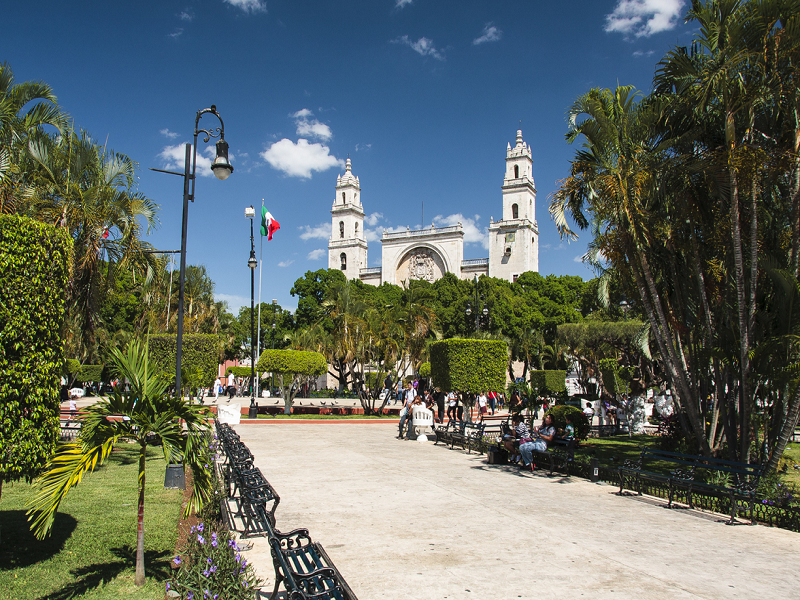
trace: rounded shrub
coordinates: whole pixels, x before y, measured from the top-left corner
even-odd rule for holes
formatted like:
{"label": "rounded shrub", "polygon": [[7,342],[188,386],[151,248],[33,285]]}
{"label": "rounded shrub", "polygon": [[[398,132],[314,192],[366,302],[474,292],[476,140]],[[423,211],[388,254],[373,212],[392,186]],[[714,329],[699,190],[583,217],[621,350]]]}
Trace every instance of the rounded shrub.
{"label": "rounded shrub", "polygon": [[566,426],[566,415],[570,415],[575,431],[575,437],[579,440],[585,440],[588,436],[591,429],[587,418],[580,409],[569,405],[557,405],[548,410],[545,414],[548,414],[552,416],[556,429],[563,431]]}

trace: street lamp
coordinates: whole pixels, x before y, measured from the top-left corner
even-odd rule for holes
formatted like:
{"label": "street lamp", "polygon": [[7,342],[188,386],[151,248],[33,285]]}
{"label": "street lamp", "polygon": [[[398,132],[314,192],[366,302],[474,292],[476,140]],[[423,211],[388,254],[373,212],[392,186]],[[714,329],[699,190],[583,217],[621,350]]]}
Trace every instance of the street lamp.
{"label": "street lamp", "polygon": [[248,260],[248,266],[251,271],[251,354],[251,384],[250,389],[251,395],[248,419],[257,419],[257,408],[254,397],[255,381],[255,346],[254,344],[255,336],[254,313],[255,315],[254,300],[254,272],[257,267],[257,260],[255,255],[254,244],[253,223],[255,215],[255,210],[252,205],[245,209],[245,217],[250,219],[251,223],[251,247],[250,256]]}
{"label": "street lamp", "polygon": [[633,307],[634,303],[634,301],[629,302],[624,299],[619,303],[619,304],[624,313],[625,321],[627,321],[628,315],[629,310]]}
{"label": "street lamp", "polygon": [[[485,303],[485,296],[478,294],[478,277],[477,273],[474,277],[474,301],[476,309],[475,314],[476,331],[480,331],[480,324],[482,320],[486,324],[489,312],[489,311]],[[472,314],[472,309],[470,303],[468,302],[465,312],[468,317]],[[482,302],[483,306],[482,311],[478,308]]]}
{"label": "street lamp", "polygon": [[[174,171],[150,168],[154,171],[181,176],[184,178],[181,244],[180,256],[179,297],[176,349],[176,370],[175,389],[177,397],[181,397],[181,378],[182,344],[184,320],[184,304],[188,207],[189,200],[194,202],[196,173],[197,139],[200,132],[205,134],[203,141],[207,143],[210,138],[221,138],[216,143],[216,156],[211,166],[214,175],[220,180],[226,180],[234,170],[228,159],[228,144],[224,138],[224,124],[214,104],[210,107],[197,111],[192,144],[185,144],[185,168],[183,173]],[[212,114],[220,120],[220,128],[199,129],[199,121],[206,112]]]}

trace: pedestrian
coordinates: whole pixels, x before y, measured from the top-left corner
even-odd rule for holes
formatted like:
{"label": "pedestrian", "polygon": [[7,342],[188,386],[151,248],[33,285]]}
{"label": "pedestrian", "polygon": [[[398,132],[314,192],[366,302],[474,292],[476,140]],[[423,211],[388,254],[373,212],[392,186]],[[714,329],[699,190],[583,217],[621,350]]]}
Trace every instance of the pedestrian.
{"label": "pedestrian", "polygon": [[488,393],[489,406],[491,410],[491,414],[494,415],[497,402],[497,395],[495,392],[491,391]]}
{"label": "pedestrian", "polygon": [[408,429],[410,432],[411,426],[411,406],[416,397],[416,391],[414,390],[411,382],[410,381],[404,394],[404,406],[400,413],[400,418],[398,435],[398,439],[403,439],[404,427],[408,422]]}
{"label": "pedestrian", "polygon": [[70,421],[76,418],[77,414],[77,405],[76,396],[72,395],[69,400]]}
{"label": "pedestrian", "polygon": [[438,421],[440,423],[444,423],[445,409],[445,395],[438,387],[435,391],[435,396],[436,400]]}
{"label": "pedestrian", "polygon": [[448,421],[456,421],[456,409],[458,402],[457,394],[453,390],[447,394],[447,400],[448,404],[447,413]]}
{"label": "pedestrian", "polygon": [[227,392],[229,397],[227,401],[228,403],[233,398],[236,390],[235,383],[235,376],[231,370],[228,375],[227,382]]}
{"label": "pedestrian", "polygon": [[214,397],[216,402],[218,399],[219,393],[221,386],[221,381],[219,377],[220,376],[217,376],[214,383]]}
{"label": "pedestrian", "polygon": [[463,402],[464,398],[463,393],[462,393],[458,395],[457,410],[457,417],[459,421],[463,421],[464,411]]}
{"label": "pedestrian", "polygon": [[484,417],[488,411],[488,399],[486,393],[482,392],[478,396],[476,404],[479,412],[479,421],[482,422]]}

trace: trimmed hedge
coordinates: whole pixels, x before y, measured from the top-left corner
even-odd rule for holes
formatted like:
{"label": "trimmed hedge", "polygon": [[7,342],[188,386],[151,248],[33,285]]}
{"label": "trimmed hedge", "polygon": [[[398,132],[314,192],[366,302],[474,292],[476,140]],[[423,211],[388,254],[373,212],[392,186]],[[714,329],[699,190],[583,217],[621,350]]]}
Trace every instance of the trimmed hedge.
{"label": "trimmed hedge", "polygon": [[506,342],[495,340],[460,339],[448,339],[435,342],[430,346],[430,362],[433,385],[446,392],[457,391],[476,394],[486,391],[502,393],[505,389],[507,358]]}
{"label": "trimmed hedge", "polygon": [[78,376],[77,375],[80,371],[81,365],[79,361],[75,359],[67,359],[65,366],[67,374]]}
{"label": "trimmed hedge", "polygon": [[563,394],[566,390],[566,371],[562,370],[536,370],[531,371],[530,378],[532,388],[536,389],[541,396],[551,397]]}
{"label": "trimmed hedge", "polygon": [[[231,366],[226,369],[226,375],[232,372],[236,377],[251,377],[251,367],[247,366]],[[258,370],[255,371],[258,373]]]}
{"label": "trimmed hedge", "polygon": [[103,376],[104,365],[81,365],[75,377],[76,381],[84,383],[89,382],[98,382],[103,381]]}
{"label": "trimmed hedge", "polygon": [[[212,385],[217,375],[219,354],[218,339],[217,335],[203,334],[183,334],[181,367],[184,374],[195,372],[199,370],[200,377],[199,385]],[[164,334],[165,335],[150,335],[148,339],[150,357],[161,367],[164,374],[170,382],[174,384],[177,336]]]}
{"label": "trimmed hedge", "polygon": [[599,369],[602,375],[604,387],[609,394],[613,395],[629,393],[630,389],[630,383],[634,376],[634,367],[620,367],[616,359],[604,359],[599,362]]}
{"label": "trimmed hedge", "polygon": [[420,366],[419,370],[419,374],[420,378],[429,378],[431,375],[431,365],[429,362],[425,362]]}
{"label": "trimmed hedge", "polygon": [[580,440],[586,440],[591,429],[587,416],[579,409],[570,405],[557,405],[548,410],[545,414],[549,414],[552,416],[556,429],[563,431],[566,426],[566,414],[571,415],[572,423],[575,429],[575,437]]}
{"label": "trimmed hedge", "polygon": [[28,218],[9,215],[0,215],[0,307],[0,483],[25,478],[28,482],[41,471],[55,448],[59,432],[60,379],[65,366],[63,330],[66,313],[65,299],[71,261],[72,243],[68,230],[51,226]]}
{"label": "trimmed hedge", "polygon": [[270,350],[263,351],[256,367],[258,371],[282,374],[321,375],[327,371],[327,362],[324,356],[317,352],[293,350]]}

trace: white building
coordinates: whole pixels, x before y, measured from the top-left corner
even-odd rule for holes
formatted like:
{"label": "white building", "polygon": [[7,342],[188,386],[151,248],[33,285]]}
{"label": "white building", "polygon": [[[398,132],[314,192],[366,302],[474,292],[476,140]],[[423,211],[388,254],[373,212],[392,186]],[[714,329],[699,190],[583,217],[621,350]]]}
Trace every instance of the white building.
{"label": "white building", "polygon": [[487,275],[512,281],[525,271],[538,271],[538,229],[535,217],[535,202],[536,192],[532,172],[531,148],[523,141],[522,132],[518,129],[514,148],[509,143],[507,149],[505,175],[502,187],[502,219],[489,225],[489,258],[463,260],[463,243],[464,233],[462,225],[440,228],[435,227],[390,233],[384,230],[381,240],[382,250],[381,267],[369,268],[367,261],[367,245],[363,228],[364,212],[360,195],[361,191],[359,178],[353,175],[351,161],[347,159],[345,175],[337,177],[336,194],[332,209],[332,231],[329,243],[329,268],[341,269],[348,279],[359,278],[366,283],[378,285],[384,282],[396,284],[413,279],[422,279],[433,282],[447,272],[451,272],[463,279],[470,279],[477,275]]}

